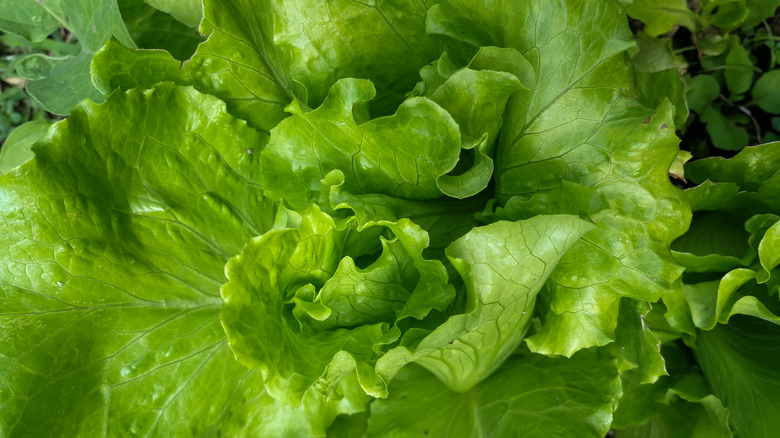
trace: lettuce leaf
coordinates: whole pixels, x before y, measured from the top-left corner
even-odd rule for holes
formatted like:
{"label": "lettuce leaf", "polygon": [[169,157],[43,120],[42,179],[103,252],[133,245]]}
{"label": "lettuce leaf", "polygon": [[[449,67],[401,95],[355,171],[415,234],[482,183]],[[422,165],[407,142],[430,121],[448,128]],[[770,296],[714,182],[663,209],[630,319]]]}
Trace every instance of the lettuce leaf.
{"label": "lettuce leaf", "polygon": [[525,352],[511,357],[486,380],[466,392],[458,393],[450,390],[424,369],[415,366],[406,368],[392,381],[390,388],[391,396],[385,400],[377,400],[372,403],[367,433],[373,437],[450,436],[456,434],[473,437],[505,436],[519,433],[531,437],[547,437],[552,433],[560,437],[603,437],[609,429],[613,406],[620,394],[620,385],[615,364],[601,359],[595,351],[588,350],[577,353],[570,358],[551,358]]}
{"label": "lettuce leaf", "polygon": [[128,433],[149,436],[169,436],[187,431],[198,434],[216,430],[255,431],[259,437],[287,434],[321,435],[337,413],[360,410],[363,406],[311,397],[305,409],[282,406],[268,395],[257,372],[237,364],[220,322],[220,285],[226,281],[222,266],[252,237],[272,228],[275,207],[263,196],[247,145],[260,148],[266,136],[227,114],[223,102],[190,89],[165,84],[150,90],[113,94],[103,106],[84,102],[35,146],[36,159],[0,178],[0,265],[2,309],[0,348],[0,391],[3,401],[0,430],[9,436],[109,436]]}
{"label": "lettuce leaf", "polygon": [[[685,173],[702,185],[683,193],[668,178],[682,173],[674,127],[684,116],[679,79],[665,72],[636,75],[629,51],[634,45],[621,2],[465,1],[212,1],[176,3],[157,0],[153,3],[199,29],[206,39],[185,62],[162,50],[139,50],[110,39],[92,60],[91,80],[106,97],[106,104],[80,103],[66,119],[31,139],[35,157],[0,178],[0,436],[415,436],[423,434],[604,436],[612,426],[627,434],[658,433],[685,412],[698,422],[679,433],[747,433],[756,417],[744,407],[768,393],[742,389],[727,378],[712,354],[745,315],[778,324],[778,169],[771,148],[748,149],[732,159],[688,163]],[[675,355],[697,357],[704,371],[676,369]],[[759,354],[761,342],[748,339],[751,351],[734,353],[734,361]],[[746,371],[748,383],[771,374],[763,362],[758,372]],[[758,414],[770,416],[775,408],[767,403]]]}

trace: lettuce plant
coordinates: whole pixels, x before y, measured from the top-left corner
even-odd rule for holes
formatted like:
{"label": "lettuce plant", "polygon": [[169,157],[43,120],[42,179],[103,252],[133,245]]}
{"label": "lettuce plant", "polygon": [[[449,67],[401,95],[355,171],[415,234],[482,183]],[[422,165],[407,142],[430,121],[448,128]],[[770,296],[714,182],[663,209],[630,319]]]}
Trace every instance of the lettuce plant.
{"label": "lettuce plant", "polygon": [[[775,308],[750,301],[719,312],[714,321],[702,322],[699,293],[715,286],[684,278],[707,254],[689,245],[691,210],[712,201],[708,189],[724,197],[717,210],[737,199],[752,206],[756,183],[739,192],[741,181],[711,182],[685,193],[669,181],[670,166],[681,163],[674,127],[681,116],[672,96],[647,91],[676,88],[670,75],[637,78],[629,52],[634,43],[619,2],[399,1],[394,2],[204,1],[200,32],[208,37],[184,63],[163,50],[137,50],[110,39],[91,60],[91,80],[106,102],[83,101],[33,145],[35,157],[0,177],[0,324],[0,434],[11,436],[443,436],[603,436],[613,427],[623,436],[647,436],[683,412],[695,421],[673,433],[730,435],[729,408],[736,429],[750,431],[752,414],[746,409],[755,394],[728,380],[712,355],[756,322],[712,329],[732,312],[777,320]],[[712,256],[771,286],[759,301],[777,293],[770,272],[777,264],[774,239],[758,242],[761,268],[747,254]],[[758,216],[747,229],[775,236],[769,216]],[[184,5],[173,14],[193,18]]]}

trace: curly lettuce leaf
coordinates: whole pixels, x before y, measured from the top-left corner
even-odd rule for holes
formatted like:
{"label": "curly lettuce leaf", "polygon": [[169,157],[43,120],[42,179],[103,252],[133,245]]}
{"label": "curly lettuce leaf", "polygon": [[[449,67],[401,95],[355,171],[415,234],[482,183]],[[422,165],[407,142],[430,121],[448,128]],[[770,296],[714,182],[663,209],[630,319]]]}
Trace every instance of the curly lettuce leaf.
{"label": "curly lettuce leaf", "polygon": [[103,105],[84,102],[34,146],[36,157],[0,179],[0,300],[0,376],[0,432],[10,436],[113,436],[129,433],[153,437],[212,433],[217,430],[253,430],[261,437],[285,434],[322,435],[334,416],[361,410],[364,399],[356,398],[347,381],[341,391],[345,396],[327,400],[317,396],[300,409],[279,405],[267,394],[258,371],[248,370],[235,360],[220,322],[220,285],[225,282],[224,265],[252,237],[271,229],[275,208],[263,195],[255,156],[247,154],[246,145],[261,148],[266,136],[227,114],[224,103],[190,89],[165,84],[150,90],[113,93]]}
{"label": "curly lettuce leaf", "polygon": [[[388,381],[405,362],[413,361],[427,368],[451,389],[462,393],[487,377],[517,348],[531,324],[536,296],[560,259],[582,235],[593,229],[593,225],[575,217],[563,215],[548,215],[517,222],[497,222],[486,226],[474,228],[447,248],[446,255],[464,281],[467,293],[464,313],[452,316],[427,335],[411,332],[398,348],[389,352],[379,360],[377,367]],[[414,337],[423,337],[418,342]]]}
{"label": "curly lettuce leaf", "polygon": [[164,81],[172,81],[180,85],[191,85],[199,91],[219,98],[227,104],[228,111],[234,116],[246,120],[250,126],[267,132],[286,116],[284,108],[292,99],[292,89],[277,48],[273,41],[273,2],[265,0],[259,4],[250,0],[213,1],[205,0],[203,4],[203,19],[200,23],[200,32],[209,38],[198,47],[192,58],[182,63],[163,50],[134,50],[112,42],[107,43],[98,53],[92,63],[92,78],[97,88],[106,95],[117,88],[125,90],[138,86],[147,88]]}
{"label": "curly lettuce leaf", "polygon": [[[475,195],[487,187],[493,175],[494,164],[492,159],[496,140],[503,121],[502,117],[508,100],[513,93],[523,88],[517,77],[505,72],[483,70],[479,69],[480,55],[473,59],[469,67],[458,69],[445,53],[439,60],[422,69],[420,74],[423,79],[417,86],[414,93],[428,98],[446,110],[458,124],[461,132],[463,144],[459,169],[455,170],[454,175],[443,175],[438,180],[438,184],[444,193],[455,198],[464,198]],[[484,52],[500,55],[498,48],[483,48]],[[469,167],[465,157],[471,157],[472,163]]]}
{"label": "curly lettuce leaf", "polygon": [[[418,70],[438,58],[440,53],[425,31],[425,17],[428,6],[423,2],[405,1],[401,4],[381,2],[372,4],[338,0],[316,5],[295,1],[276,2],[265,0],[259,3],[246,0],[217,1],[204,0],[200,32],[208,37],[191,59],[181,63],[165,52],[128,49],[116,44],[109,44],[100,51],[92,65],[93,81],[104,95],[117,88],[127,89],[137,86],[148,87],[159,82],[171,80],[181,85],[191,85],[202,92],[214,95],[225,101],[231,114],[248,121],[251,126],[267,132],[286,116],[283,108],[292,101],[294,95],[308,106],[319,106],[338,78],[363,78],[372,80],[379,94],[371,109],[377,114],[391,114],[419,79]],[[181,5],[155,0],[164,9],[185,10]],[[191,22],[197,18],[193,12],[182,21]]]}
{"label": "curly lettuce leaf", "polygon": [[365,105],[375,94],[372,82],[356,79],[345,79],[336,83],[322,106],[309,112],[296,100],[286,109],[294,116],[279,124],[273,131],[272,140],[261,155],[265,174],[263,182],[271,199],[284,199],[297,208],[304,208],[319,195],[321,180],[331,170],[341,170],[345,175],[344,188],[352,193],[381,193],[408,199],[429,199],[442,196],[436,180],[456,167],[461,147],[461,138],[458,126],[446,111],[428,99],[418,97],[405,100],[395,115],[369,120]]}
{"label": "curly lettuce leaf", "polygon": [[[289,404],[298,405],[306,391],[315,386],[325,392],[331,392],[344,377],[355,373],[365,393],[375,397],[387,396],[386,384],[374,370],[381,345],[391,343],[401,334],[396,322],[405,318],[423,319],[433,310],[443,311],[454,297],[455,291],[447,282],[446,270],[441,262],[423,259],[422,252],[428,245],[428,235],[408,219],[392,222],[378,221],[361,225],[353,218],[338,222],[315,206],[298,220],[298,227],[272,230],[250,241],[239,255],[230,260],[226,268],[228,280],[221,291],[224,302],[221,319],[231,346],[241,364],[262,370],[267,389],[274,397]],[[378,259],[370,259],[379,251]]]}
{"label": "curly lettuce leaf", "polygon": [[315,3],[299,0],[277,2],[275,13],[274,40],[278,46],[290,75],[297,97],[313,107],[323,102],[333,84],[340,78],[355,78],[370,79],[376,87],[378,97],[372,104],[372,109],[377,115],[392,114],[405,95],[419,79],[418,70],[438,57],[440,52],[425,30],[426,12],[435,0],[416,1],[412,0],[357,2],[349,0],[336,0]]}

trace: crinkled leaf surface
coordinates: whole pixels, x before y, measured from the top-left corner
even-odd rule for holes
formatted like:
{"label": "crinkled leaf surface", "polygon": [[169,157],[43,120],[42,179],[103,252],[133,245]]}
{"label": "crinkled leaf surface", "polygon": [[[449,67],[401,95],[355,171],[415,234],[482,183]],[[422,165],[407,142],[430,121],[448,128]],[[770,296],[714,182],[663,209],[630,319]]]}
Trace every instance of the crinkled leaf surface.
{"label": "crinkled leaf surface", "polygon": [[[529,90],[516,92],[509,102],[496,157],[496,195],[502,203],[515,196],[529,197],[540,191],[563,191],[580,186],[591,187],[605,196],[607,208],[591,216],[598,225],[566,254],[548,283],[549,307],[542,329],[527,341],[534,351],[569,355],[578,349],[613,341],[620,295],[648,301],[657,301],[681,272],[668,253],[668,244],[683,232],[690,216],[683,194],[668,181],[668,169],[678,152],[671,105],[666,101],[655,109],[646,108],[630,96],[634,79],[624,53],[633,43],[618,6],[604,2],[499,2],[492,8],[452,1],[435,6],[430,13],[437,32],[462,44],[508,46],[516,55],[485,60],[481,68],[513,72]],[[539,213],[560,214],[555,203]],[[467,26],[474,30],[472,35],[459,31]],[[563,179],[576,185],[561,185]]]}
{"label": "crinkled leaf surface", "polygon": [[[461,164],[461,168],[454,171],[455,175],[444,175],[438,178],[438,184],[441,190],[450,197],[463,198],[475,195],[487,187],[493,175],[494,164],[492,159],[496,138],[503,122],[502,117],[508,100],[513,93],[523,87],[514,75],[504,72],[464,68],[458,70],[445,54],[441,59],[421,70],[420,74],[423,80],[415,90],[444,108],[453,118],[460,128],[463,144],[462,154],[473,154],[473,162],[469,168]],[[485,48],[484,51],[493,53],[479,53],[474,60],[477,65],[482,57],[493,56],[500,56],[500,48]]]}
{"label": "crinkled leaf surface", "polygon": [[271,228],[274,207],[262,197],[256,160],[246,153],[245,142],[262,145],[265,136],[226,114],[224,105],[215,98],[168,84],[152,90],[113,94],[104,105],[82,104],[35,146],[36,158],[0,179],[0,295],[2,299],[0,349],[0,431],[7,436],[115,436],[127,433],[159,437],[241,430],[246,426],[264,436],[324,434],[324,428],[339,411],[350,412],[356,408],[315,397],[305,411],[277,405],[265,392],[259,373],[237,364],[219,321],[219,286],[225,281],[223,267],[229,257],[239,252],[244,241]]}
{"label": "crinkled leaf surface", "polygon": [[664,358],[661,354],[661,344],[659,340],[645,324],[645,318],[651,309],[650,304],[628,298],[621,299],[614,344],[610,345],[612,353],[617,359],[619,370],[623,373],[631,369],[634,377],[641,383],[652,383],[659,377],[667,374]]}
{"label": "crinkled leaf surface", "polygon": [[408,199],[431,199],[442,195],[436,180],[456,167],[461,149],[461,137],[458,125],[446,111],[431,100],[421,97],[414,97],[404,101],[395,115],[368,120],[365,103],[374,96],[374,89],[370,81],[345,78],[336,83],[322,106],[307,113],[297,100],[286,109],[294,115],[274,128],[271,142],[263,152],[264,184],[270,197],[277,199],[283,198],[296,207],[303,208],[320,194],[320,180],[331,170],[341,170],[345,175],[344,189],[352,193],[380,193]]}
{"label": "crinkled leaf surface", "polygon": [[[240,362],[262,371],[268,390],[277,398],[291,404],[299,404],[306,390],[315,385],[329,392],[347,375],[355,373],[365,392],[375,397],[387,396],[385,383],[374,370],[380,344],[393,342],[400,334],[388,333],[397,320],[408,317],[423,319],[433,309],[443,311],[454,297],[454,289],[447,282],[446,270],[441,262],[422,259],[422,252],[428,245],[427,234],[406,218],[396,222],[370,222],[359,228],[355,217],[339,223],[315,207],[301,218],[299,227],[274,230],[252,240],[225,268],[229,281],[222,289],[223,300],[222,320],[231,346]],[[379,251],[381,255],[367,266],[358,268],[356,262]],[[393,237],[381,237],[389,231]]]}
{"label": "crinkled leaf surface", "polygon": [[[426,3],[413,1],[364,3],[338,0],[317,5],[294,1],[284,2],[237,0],[226,1],[204,0],[203,5],[204,16],[199,30],[209,38],[184,65],[182,72],[174,75],[177,83],[194,86],[199,91],[217,96],[226,101],[231,114],[247,120],[252,127],[268,131],[286,116],[283,108],[296,97],[309,106],[318,106],[338,78],[355,77],[371,79],[379,91],[378,100],[371,105],[380,114],[390,114],[419,79],[418,70],[439,56],[439,52],[425,32]],[[93,66],[99,89],[106,94],[116,87],[127,89],[137,84],[145,86],[170,79],[176,62],[165,54],[127,50],[115,45],[103,50]],[[410,54],[415,60],[409,63]]]}
{"label": "crinkled leaf surface", "polygon": [[390,385],[390,397],[385,400],[377,400],[372,403],[368,434],[373,437],[461,436],[470,438],[520,435],[526,437],[604,437],[611,423],[613,406],[620,393],[620,385],[615,364],[594,351],[582,351],[569,358],[550,358],[535,354],[525,353],[511,357],[486,380],[464,393],[453,392],[422,367],[410,366],[401,371]]}
{"label": "crinkled leaf surface", "polygon": [[403,346],[390,352],[380,359],[378,368],[388,380],[406,361],[414,361],[427,368],[451,389],[462,392],[483,380],[505,360],[518,346],[530,325],[536,296],[560,259],[577,240],[595,226],[572,216],[560,215],[548,215],[515,222],[499,222],[472,230],[447,248],[447,256],[463,279],[467,290],[466,313],[451,317],[415,345]]}
{"label": "crinkled leaf surface", "polygon": [[406,94],[419,79],[418,70],[438,57],[440,52],[426,32],[426,11],[436,0],[367,1],[335,0],[324,2],[311,2],[303,0],[292,0],[276,3],[274,41],[278,44],[298,98],[312,106],[319,106],[329,92],[331,85],[341,78],[362,78],[372,80],[377,90],[377,100],[371,104],[377,114],[391,114]]}
{"label": "crinkled leaf surface", "polygon": [[203,5],[204,18],[200,25],[200,32],[208,36],[207,41],[200,45],[193,57],[183,64],[163,51],[130,50],[117,44],[107,44],[94,59],[93,68],[94,81],[102,93],[107,94],[116,88],[127,89],[137,86],[148,87],[163,81],[173,81],[181,85],[191,85],[201,92],[216,96],[225,101],[231,114],[248,121],[249,125],[267,132],[285,117],[284,108],[292,99],[292,90],[273,41],[273,6],[270,0],[258,3],[247,0],[239,0],[224,2],[206,0]]}

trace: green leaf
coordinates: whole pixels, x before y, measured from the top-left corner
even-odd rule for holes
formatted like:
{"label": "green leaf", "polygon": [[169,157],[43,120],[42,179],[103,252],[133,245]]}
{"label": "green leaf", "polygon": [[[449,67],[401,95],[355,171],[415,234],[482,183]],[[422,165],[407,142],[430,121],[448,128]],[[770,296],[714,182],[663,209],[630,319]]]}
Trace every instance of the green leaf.
{"label": "green leaf", "polygon": [[652,37],[656,37],[669,31],[676,25],[680,25],[685,27],[692,31],[698,31],[698,18],[696,14],[689,9],[685,0],[634,0],[627,8],[628,15],[643,22],[645,25],[644,31]]}
{"label": "green leaf", "polygon": [[487,196],[477,196],[461,200],[444,197],[436,200],[413,201],[380,194],[351,194],[343,189],[344,177],[342,171],[334,170],[323,179],[322,194],[317,204],[321,206],[330,206],[335,216],[346,211],[351,211],[361,224],[379,220],[396,221],[402,218],[408,218],[421,227],[429,234],[430,242],[428,253],[443,261],[447,261],[443,251],[453,242],[481,223],[475,219],[475,215],[484,210]]}
{"label": "green leaf", "polygon": [[170,14],[179,21],[192,28],[197,28],[203,16],[203,8],[201,0],[144,0],[146,3],[159,10]]}
{"label": "green leaf", "polygon": [[377,365],[386,380],[390,380],[400,366],[410,361],[423,365],[454,391],[463,392],[484,379],[502,363],[519,345],[530,325],[536,296],[560,259],[583,234],[593,229],[593,225],[572,216],[560,215],[547,215],[516,222],[499,222],[472,230],[447,248],[447,256],[463,279],[467,292],[465,313],[453,316],[437,327],[417,344],[402,343],[403,346],[383,356]]}
{"label": "green leaf", "polygon": [[374,95],[374,89],[370,81],[355,79],[345,79],[336,83],[322,106],[308,113],[297,99],[286,109],[294,116],[279,124],[272,132],[271,142],[263,153],[264,183],[269,196],[275,199],[284,199],[296,208],[304,208],[313,199],[319,196],[320,181],[328,172],[338,169],[346,175],[344,189],[352,193],[380,193],[408,199],[432,199],[441,196],[438,179],[456,167],[461,149],[461,137],[458,125],[446,111],[430,100],[422,97],[412,97],[402,104],[395,115],[367,121],[366,104]]}
{"label": "green leaf", "polygon": [[[728,210],[738,206],[736,200],[740,192],[739,186],[734,183],[714,183],[708,180],[706,180],[700,184],[685,191],[687,197],[691,204],[691,208],[694,212],[702,210]],[[685,170],[689,170],[688,163],[686,163]]]}
{"label": "green leaf", "polygon": [[57,114],[66,114],[79,102],[84,99],[91,99],[96,102],[101,102],[105,99],[93,86],[90,77],[89,68],[92,55],[113,35],[127,46],[135,47],[134,43],[127,31],[118,7],[116,1],[86,0],[70,1],[53,0],[37,3],[57,24],[69,30],[78,41],[82,49],[80,53],[48,66],[45,76],[39,68],[36,79],[27,84],[27,92],[37,100],[50,112]]}
{"label": "green leaf", "polygon": [[546,191],[534,193],[530,196],[515,196],[509,199],[505,205],[496,209],[496,215],[500,218],[515,220],[528,218],[542,214],[569,214],[583,216],[590,216],[608,208],[609,204],[604,193],[594,188],[577,184],[563,179],[560,187]]}
{"label": "green leaf", "polygon": [[277,404],[264,390],[260,374],[237,364],[220,322],[219,286],[225,282],[224,265],[249,239],[272,228],[274,206],[263,198],[255,156],[245,153],[248,143],[259,150],[268,138],[228,115],[222,101],[187,88],[164,84],[153,89],[113,93],[103,106],[84,102],[35,146],[37,157],[0,179],[0,207],[4,213],[0,226],[0,292],[3,299],[0,321],[4,335],[0,339],[0,390],[3,400],[0,429],[11,436],[112,436],[131,433],[154,437],[213,433],[249,433],[255,436],[322,436],[335,415],[359,411],[366,400],[356,391],[357,381],[344,380],[331,400],[309,394],[299,410]]}
{"label": "green leaf", "polygon": [[603,437],[610,428],[613,406],[620,393],[620,385],[614,363],[593,351],[581,351],[569,359],[546,357],[526,352],[512,357],[486,380],[464,393],[453,392],[424,369],[414,366],[407,367],[392,380],[389,399],[374,401],[371,406],[368,434],[373,437],[399,437],[444,436],[483,437],[511,436],[520,433],[525,437]]}
{"label": "green leaf", "polygon": [[[489,9],[464,1],[449,1],[430,9],[429,28],[453,42],[446,49],[457,44],[506,46],[515,50],[522,61],[510,57],[481,64],[482,68],[512,72],[529,91],[518,91],[509,103],[496,156],[496,194],[500,206],[514,196],[524,196],[561,187],[561,179],[592,188],[604,193],[609,208],[592,217],[600,229],[590,232],[565,255],[546,287],[552,300],[541,330],[528,339],[532,351],[569,355],[580,349],[613,341],[619,295],[656,302],[681,272],[668,255],[668,244],[683,232],[689,217],[683,194],[668,181],[668,169],[677,152],[670,103],[662,103],[656,112],[642,107],[631,95],[634,79],[623,53],[634,44],[617,5],[575,2],[556,3],[552,10],[547,2],[501,2]],[[581,52],[583,46],[599,46],[599,50]],[[583,18],[595,16],[604,17],[600,22]],[[597,272],[588,268],[595,263],[601,268]],[[578,303],[588,303],[587,309]]]}
{"label": "green leaf", "polygon": [[749,137],[746,129],[737,125],[733,119],[727,119],[716,107],[710,107],[700,116],[702,121],[706,124],[707,132],[714,146],[724,150],[737,151],[742,149],[748,145]]}
{"label": "green leaf", "polygon": [[94,86],[90,79],[90,64],[93,54],[83,51],[77,55],[59,62],[51,68],[49,75],[43,78],[29,82],[26,88],[27,92],[40,102],[43,107],[55,114],[67,114],[79,102],[85,99],[89,99],[96,103],[101,103],[106,99]]}
{"label": "green leaf", "polygon": [[95,87],[105,95],[109,95],[114,89],[127,90],[137,87],[150,88],[161,82],[173,82],[180,85],[191,85],[188,69],[182,69],[182,63],[174,58],[167,51],[159,50],[137,50],[126,47],[114,40],[110,40],[92,59],[92,77]]}
{"label": "green leaf", "polygon": [[61,25],[57,18],[47,11],[43,4],[33,1],[5,0],[0,0],[0,29],[4,31],[19,35],[34,43],[39,42],[43,40]]}
{"label": "green leaf", "polygon": [[736,28],[748,17],[749,11],[745,4],[745,0],[703,0],[701,13],[702,21],[711,25],[719,28],[727,32]]}
{"label": "green leaf", "polygon": [[335,82],[341,78],[362,78],[371,80],[377,89],[377,101],[372,102],[372,111],[379,115],[392,114],[405,95],[419,79],[418,70],[439,57],[439,52],[426,32],[426,14],[429,4],[425,1],[402,0],[391,2],[356,2],[345,0],[314,3],[297,0],[276,3],[274,38],[280,49],[297,97],[312,107],[320,105]]}
{"label": "green leaf", "polygon": [[[410,317],[423,320],[433,308],[442,312],[454,297],[455,290],[447,282],[446,270],[441,262],[423,259],[422,252],[428,245],[427,234],[408,219],[392,222],[371,222],[359,227],[355,218],[337,222],[315,206],[301,217],[299,226],[270,231],[250,241],[225,267],[229,281],[220,289],[224,302],[221,317],[229,342],[239,362],[251,368],[260,368],[269,393],[286,403],[298,405],[307,390],[315,387],[330,394],[344,377],[355,374],[365,393],[375,397],[387,397],[386,383],[377,374],[380,345],[391,343],[401,334],[395,321]],[[355,266],[359,261],[379,252],[380,256],[365,266]]]}
{"label": "green leaf", "polygon": [[[469,68],[457,69],[445,55],[440,60],[425,68],[421,72],[424,82],[418,84],[418,91],[447,111],[459,126],[464,144],[460,155],[471,153],[473,157],[473,163],[470,167],[456,168],[453,175],[442,175],[437,181],[441,191],[452,197],[463,198],[475,195],[486,188],[492,176],[494,166],[492,156],[496,140],[503,121],[502,117],[506,104],[512,93],[523,87],[513,74],[479,69],[482,58],[504,55],[503,50],[492,47],[481,49],[472,62],[476,70]],[[465,162],[463,155],[460,163]]]}
{"label": "green leaf", "polygon": [[83,48],[90,53],[96,52],[112,35],[127,46],[134,47],[134,43],[127,31],[117,4],[117,0],[49,0],[40,4],[78,39]]}
{"label": "green leaf", "polygon": [[687,67],[687,64],[681,56],[674,54],[672,47],[672,40],[669,38],[654,38],[641,31],[636,34],[637,52],[631,57],[638,72],[651,73],[658,72],[669,69],[674,69],[678,71],[683,68]]}
{"label": "green leaf", "polygon": [[763,73],[756,82],[752,90],[752,96],[755,103],[763,110],[772,114],[780,114],[780,85],[780,70],[773,70]]}
{"label": "green leaf", "polygon": [[697,183],[707,180],[718,183],[736,183],[741,190],[756,192],[780,169],[780,149],[777,142],[762,145],[747,147],[735,156],[731,158],[713,157],[689,162],[686,166],[686,173],[690,179]]}
{"label": "green leaf", "polygon": [[[674,241],[671,247],[675,260],[682,265],[690,272],[725,272],[738,267],[747,267],[757,255],[748,245],[748,234],[743,227],[744,219],[720,212],[704,212],[695,214],[688,231],[682,236]],[[717,240],[711,237],[718,236]]]}
{"label": "green leaf", "polygon": [[732,96],[746,93],[751,87],[753,80],[753,64],[750,58],[750,53],[740,44],[738,40],[734,40],[735,42],[726,57],[725,62],[726,67],[724,74],[727,86]]}
{"label": "green leaf", "polygon": [[68,59],[69,58],[55,57],[46,55],[39,53],[34,53],[20,58],[15,65],[16,71],[17,74],[24,79],[33,80],[43,79],[51,74],[51,70],[58,64]]}
{"label": "green leaf", "polygon": [[745,0],[745,5],[749,8],[749,13],[743,22],[743,25],[748,26],[755,26],[759,24],[763,21],[774,16],[776,10],[780,4],[780,0]]}
{"label": "green leaf", "polygon": [[686,87],[680,74],[680,70],[673,68],[662,71],[651,73],[637,72],[636,76],[636,85],[641,94],[641,102],[646,106],[652,108],[657,108],[663,104],[664,100],[669,100],[672,104],[674,112],[673,122],[675,127],[682,127],[687,119],[689,114],[688,104],[686,101]]}
{"label": "green leaf", "polygon": [[[193,27],[189,27],[168,14],[153,8],[140,0],[118,0],[121,13],[127,27],[128,32],[139,49],[163,49],[169,51],[176,59],[185,60],[190,58],[204,39],[197,31],[197,22]],[[200,22],[201,9],[199,0],[198,0],[197,21]],[[176,2],[184,5],[188,2]]]}
{"label": "green leaf", "polygon": [[777,395],[780,390],[780,377],[777,364],[780,359],[780,326],[750,317],[733,318],[727,325],[719,325],[712,330],[698,332],[695,352],[713,392],[731,412],[730,419],[736,434],[758,438],[774,436],[780,425],[780,407],[777,402]]}
{"label": "green leaf", "polygon": [[760,260],[762,266],[767,272],[771,272],[780,262],[780,221],[777,221],[767,230],[760,242],[758,246],[758,252]]}
{"label": "green leaf", "polygon": [[629,369],[640,383],[651,383],[656,381],[659,377],[667,375],[663,356],[661,354],[659,339],[655,336],[645,324],[644,319],[650,311],[651,307],[648,303],[625,298],[621,299],[617,326],[614,343],[610,345],[610,349],[617,359],[618,368],[623,375]]}
{"label": "green leaf", "polygon": [[[636,397],[651,397],[643,400],[646,404],[643,408],[651,412],[649,417],[629,427],[618,427],[617,436],[633,438],[705,438],[716,437],[727,438],[733,436],[728,423],[729,411],[724,407],[719,399],[710,393],[702,376],[697,373],[690,373],[677,377],[673,384],[667,380],[658,385],[641,385],[643,388],[630,395]],[[624,379],[624,395],[621,399],[617,416],[626,400],[626,387]]]}
{"label": "green leaf", "polygon": [[279,52],[273,42],[273,8],[270,0],[266,0],[261,4],[247,0],[239,0],[227,3],[207,0],[204,4],[204,18],[200,26],[201,33],[209,35],[207,41],[199,45],[193,57],[182,64],[163,52],[129,50],[118,44],[109,43],[96,57],[93,66],[94,82],[105,95],[115,88],[128,89],[135,86],[149,87],[157,83],[171,80],[182,85],[191,85],[201,92],[216,96],[225,101],[231,114],[247,121],[251,127],[268,132],[286,117],[284,107],[292,101],[292,91],[287,74],[281,63]]}
{"label": "green leaf", "polygon": [[688,151],[680,150],[670,168],[669,172],[670,176],[685,181],[684,169],[684,165],[693,158],[692,154]]}
{"label": "green leaf", "polygon": [[31,149],[32,144],[44,137],[51,124],[48,120],[38,120],[26,123],[14,129],[5,141],[0,150],[0,174],[4,174],[20,166],[27,161],[33,158],[34,155]]}
{"label": "green leaf", "polygon": [[701,74],[694,76],[688,80],[686,95],[687,100],[690,110],[702,116],[711,106],[711,103],[717,99],[720,93],[720,85],[713,76]]}

